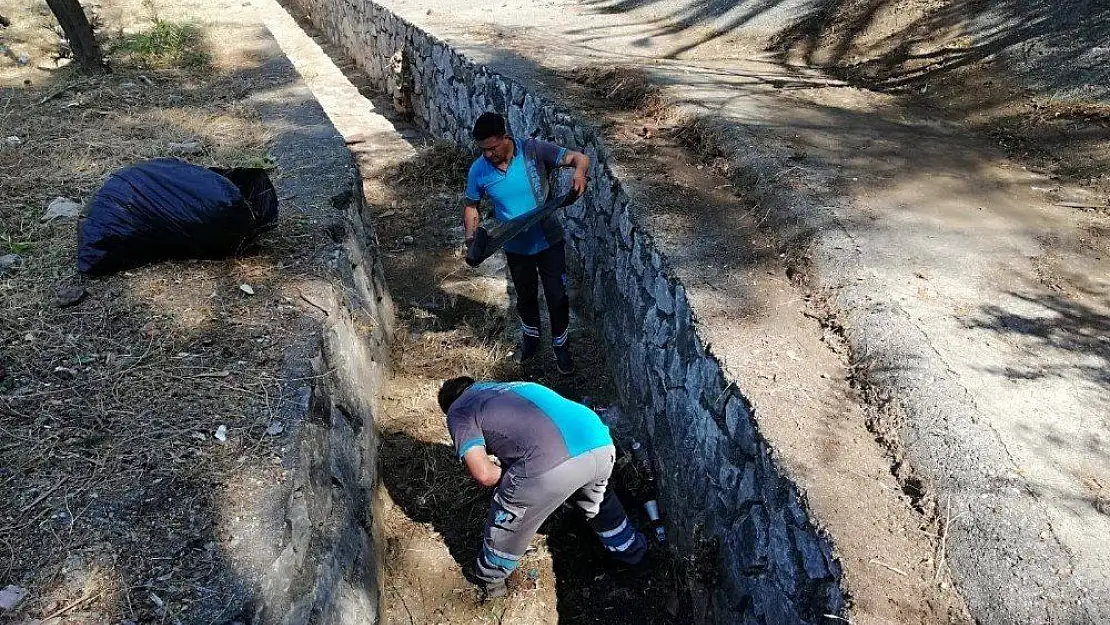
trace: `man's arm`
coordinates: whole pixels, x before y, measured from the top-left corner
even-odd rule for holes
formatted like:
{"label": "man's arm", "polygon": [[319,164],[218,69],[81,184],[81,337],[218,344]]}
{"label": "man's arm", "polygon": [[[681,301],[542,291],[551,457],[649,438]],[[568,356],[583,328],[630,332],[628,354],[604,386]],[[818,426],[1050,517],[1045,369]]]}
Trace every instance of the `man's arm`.
{"label": "man's arm", "polygon": [[469,198],[465,200],[463,212],[464,241],[467,246],[472,242],[476,231],[480,224],[479,202],[472,202]]}
{"label": "man's arm", "polygon": [[468,471],[474,480],[483,486],[490,487],[495,486],[499,483],[502,473],[501,467],[490,460],[483,445],[476,445],[467,450],[464,455],[463,459]]}
{"label": "man's arm", "polygon": [[588,156],[582,153],[567,148],[559,164],[563,167],[572,167],[575,169],[572,181],[572,188],[577,195],[582,195],[585,191],[587,183],[587,174],[590,161]]}

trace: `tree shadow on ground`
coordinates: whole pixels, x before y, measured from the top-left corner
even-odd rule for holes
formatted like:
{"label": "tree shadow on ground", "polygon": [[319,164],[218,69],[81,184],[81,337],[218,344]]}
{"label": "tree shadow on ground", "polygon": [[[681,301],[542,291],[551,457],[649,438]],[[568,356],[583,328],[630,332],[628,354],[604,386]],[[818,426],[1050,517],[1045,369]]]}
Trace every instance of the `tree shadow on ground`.
{"label": "tree shadow on ground", "polygon": [[[785,0],[719,0],[708,2],[661,0],[587,0],[597,13],[628,13],[646,9],[656,10],[656,15],[640,23],[644,47],[651,38],[685,35],[665,56],[672,59],[712,41],[741,34],[760,21],[758,36],[770,35],[768,47],[782,57],[793,56],[812,66],[834,67],[850,65],[880,88],[895,88],[932,78],[1003,52],[1019,53],[1038,68],[1039,76],[1062,88],[1067,83],[1100,85],[1096,46],[1110,38],[1110,4],[1104,2],[1035,0],[989,0],[983,3],[943,0],[907,9],[890,0],[820,0],[802,3]],[[585,33],[606,27],[590,27],[576,32]]]}
{"label": "tree shadow on ground", "polygon": [[974,328],[985,329],[1032,343],[1037,348],[1068,353],[1073,356],[1063,363],[1043,362],[1018,364],[995,372],[1008,378],[1028,380],[1056,377],[1069,378],[1075,376],[1110,392],[1110,319],[1105,312],[1110,305],[1110,300],[1098,308],[1055,293],[1031,295],[1010,292],[1008,296],[1017,300],[1021,305],[1004,307],[992,304],[983,307],[981,316],[970,325]]}

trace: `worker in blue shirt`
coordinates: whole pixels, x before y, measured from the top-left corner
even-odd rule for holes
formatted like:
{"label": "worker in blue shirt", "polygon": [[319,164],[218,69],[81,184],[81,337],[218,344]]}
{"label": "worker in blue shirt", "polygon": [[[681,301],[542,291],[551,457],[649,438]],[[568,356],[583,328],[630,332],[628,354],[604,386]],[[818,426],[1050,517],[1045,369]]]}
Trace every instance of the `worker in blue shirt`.
{"label": "worker in blue shirt", "polygon": [[517,566],[540,525],[567,500],[582,510],[607,551],[621,563],[639,565],[648,551],[646,538],[631,525],[623,507],[608,483],[615,460],[615,448],[608,429],[595,412],[581,404],[564,398],[551,389],[535,383],[513,382],[481,382],[465,376],[444,381],[438,395],[456,451],[472,477],[482,486],[497,486],[483,532],[483,542],[473,574],[488,599],[506,594],[505,580]]}
{"label": "worker in blue shirt", "polygon": [[[559,167],[573,167],[572,190],[580,196],[586,187],[589,158],[584,154],[537,139],[518,140],[507,133],[504,117],[487,111],[478,118],[471,133],[483,153],[469,169],[464,205],[464,237],[469,246],[480,223],[479,204],[483,198],[489,198],[496,221],[503,222],[526,215],[543,205],[550,191],[550,173]],[[568,375],[575,371],[568,344],[569,304],[566,289],[566,262],[562,227],[556,215],[550,215],[535,226],[519,234],[504,245],[508,265],[517,296],[517,308],[522,324],[522,337],[517,354],[521,363],[530,360],[540,347],[540,318],[538,290],[541,281],[547,302],[556,362],[559,372]]]}

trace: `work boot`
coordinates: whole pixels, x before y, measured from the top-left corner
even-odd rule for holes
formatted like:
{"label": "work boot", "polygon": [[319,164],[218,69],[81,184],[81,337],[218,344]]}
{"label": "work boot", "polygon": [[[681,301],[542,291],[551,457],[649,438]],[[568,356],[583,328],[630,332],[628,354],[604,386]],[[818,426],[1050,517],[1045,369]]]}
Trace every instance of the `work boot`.
{"label": "work boot", "polygon": [[528,335],[523,335],[521,340],[516,349],[514,358],[518,363],[523,364],[531,360],[539,350],[541,340],[537,337],[533,337]]}
{"label": "work boot", "polygon": [[568,349],[565,345],[561,347],[553,347],[557,368],[560,374],[565,375],[572,375],[577,371]]}
{"label": "work boot", "polygon": [[480,601],[488,601],[506,596],[508,592],[506,581],[502,580],[494,583],[481,583],[478,585]]}

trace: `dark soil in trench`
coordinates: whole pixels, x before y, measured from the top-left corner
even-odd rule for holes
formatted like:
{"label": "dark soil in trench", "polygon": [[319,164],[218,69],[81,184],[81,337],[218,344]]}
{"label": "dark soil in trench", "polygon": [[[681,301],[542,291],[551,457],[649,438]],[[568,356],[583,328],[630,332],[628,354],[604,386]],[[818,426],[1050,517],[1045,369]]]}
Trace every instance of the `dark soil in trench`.
{"label": "dark soil in trench", "polygon": [[[666,557],[648,574],[637,578],[611,565],[596,538],[577,513],[561,509],[547,524],[510,584],[513,589],[510,598],[480,605],[458,570],[475,558],[491,493],[471,482],[453,455],[443,417],[434,400],[440,380],[465,373],[478,378],[537,381],[574,400],[587,396],[605,406],[618,400],[601,344],[581,318],[572,321],[572,349],[580,372],[572,376],[559,376],[549,350],[522,368],[510,355],[518,333],[516,313],[508,309],[505,274],[494,257],[479,271],[468,270],[462,262],[459,197],[470,156],[439,144],[398,167],[390,176],[390,198],[370,208],[384,255],[387,276],[398,314],[394,377],[386,397],[382,431],[382,480],[394,507],[387,503],[384,524],[387,579],[383,613],[386,623],[479,622],[492,618],[499,622],[624,623],[648,624],[686,622],[682,588]],[[626,458],[620,459],[614,480],[632,518],[643,528],[639,502],[624,488],[637,478]]]}

